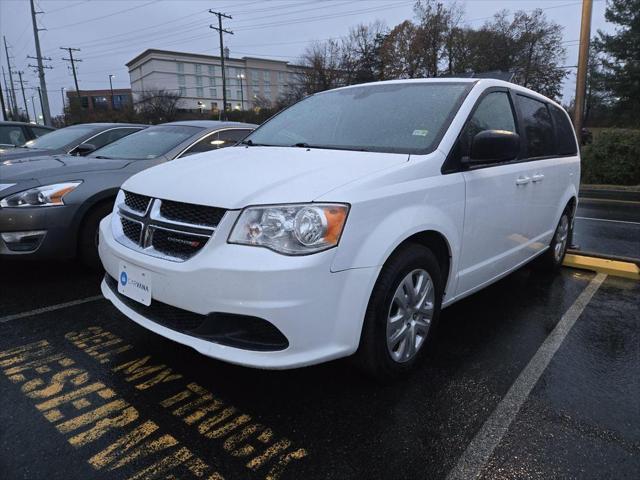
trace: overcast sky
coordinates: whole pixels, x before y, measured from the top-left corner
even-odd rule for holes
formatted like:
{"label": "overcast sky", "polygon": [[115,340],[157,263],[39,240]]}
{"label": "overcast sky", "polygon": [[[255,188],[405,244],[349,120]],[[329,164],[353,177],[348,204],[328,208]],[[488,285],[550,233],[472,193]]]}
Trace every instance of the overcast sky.
{"label": "overcast sky", "polygon": [[[217,55],[219,51],[217,32],[208,28],[215,18],[207,12],[210,8],[229,14],[234,19],[225,21],[224,27],[233,31],[234,35],[225,35],[225,45],[230,48],[232,56],[258,56],[295,62],[309,42],[342,36],[354,25],[380,20],[390,27],[413,17],[413,0],[154,0],[38,0],[35,5],[44,13],[38,16],[39,27],[48,29],[39,33],[43,55],[52,59],[45,63],[53,68],[46,73],[52,115],[61,114],[62,104],[61,87],[73,88],[73,78],[67,62],[60,60],[67,55],[58,47],[73,47],[82,49],[75,55],[83,61],[77,65],[80,89],[105,89],[109,87],[108,74],[114,74],[114,88],[127,88],[131,85],[125,63],[147,48],[155,48]],[[577,61],[581,2],[565,0],[467,0],[457,2],[465,7],[467,25],[478,27],[499,10],[530,10],[543,7],[548,17],[563,26],[567,57],[565,65],[575,65]],[[40,114],[36,88],[38,84],[37,76],[28,65],[36,62],[25,57],[35,55],[29,0],[0,0],[0,33],[6,37],[14,69],[25,71],[27,101],[32,115],[31,96],[35,94],[36,108]],[[609,31],[613,28],[604,20],[605,0],[594,0],[592,35],[599,29]],[[575,79],[573,68],[564,88],[565,103],[573,96]],[[6,58],[2,47],[2,65],[6,68]]]}

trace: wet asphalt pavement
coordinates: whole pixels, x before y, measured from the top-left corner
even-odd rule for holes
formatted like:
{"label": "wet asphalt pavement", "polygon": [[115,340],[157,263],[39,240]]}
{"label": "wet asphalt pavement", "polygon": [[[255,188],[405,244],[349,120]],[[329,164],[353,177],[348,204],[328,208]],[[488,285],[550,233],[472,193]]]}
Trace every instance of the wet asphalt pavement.
{"label": "wet asphalt pavement", "polygon": [[[122,316],[104,299],[31,315],[14,316],[23,312],[97,295],[99,277],[71,264],[2,265],[0,284],[0,395],[5,405],[0,411],[0,473],[8,479],[234,478],[247,479],[445,478],[502,401],[563,316],[594,279],[594,274],[566,268],[553,278],[525,268],[444,311],[434,349],[410,377],[390,385],[379,385],[362,378],[347,360],[285,372],[260,371],[228,365],[199,355],[194,351],[149,332]],[[504,435],[481,469],[481,479],[592,478],[636,478],[640,467],[640,283],[609,276],[594,294],[544,370]]]}
{"label": "wet asphalt pavement", "polygon": [[640,201],[628,201],[612,199],[581,198],[579,204],[574,227],[574,241],[583,251],[627,257],[640,259]]}

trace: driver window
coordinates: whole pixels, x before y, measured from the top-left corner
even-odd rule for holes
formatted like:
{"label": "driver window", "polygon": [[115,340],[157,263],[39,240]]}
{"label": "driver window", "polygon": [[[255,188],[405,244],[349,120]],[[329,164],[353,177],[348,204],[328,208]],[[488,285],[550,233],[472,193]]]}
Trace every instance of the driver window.
{"label": "driver window", "polygon": [[510,102],[509,97],[507,92],[496,91],[488,94],[481,100],[472,116],[464,128],[459,138],[457,147],[459,154],[459,158],[469,155],[472,141],[475,135],[480,132],[486,130],[503,130],[516,133],[516,124]]}

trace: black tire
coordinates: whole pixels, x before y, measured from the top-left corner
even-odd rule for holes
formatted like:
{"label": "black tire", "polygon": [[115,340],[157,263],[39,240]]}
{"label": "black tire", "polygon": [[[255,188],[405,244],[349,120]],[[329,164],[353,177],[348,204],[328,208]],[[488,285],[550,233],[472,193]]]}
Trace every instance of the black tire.
{"label": "black tire", "polygon": [[[411,369],[420,359],[431,344],[439,318],[444,287],[438,261],[430,249],[421,245],[410,243],[393,254],[385,264],[374,287],[366,312],[359,348],[354,358],[358,367],[371,377],[384,381],[400,377]],[[391,314],[392,304],[396,291],[404,279],[417,270],[425,270],[431,278],[433,286],[433,308],[430,326],[415,355],[408,360],[400,362],[392,357],[391,347],[387,345],[387,326],[388,318]],[[400,320],[403,324],[406,320]]]}
{"label": "black tire", "polygon": [[[554,273],[560,268],[564,260],[570,237],[571,239],[572,220],[570,207],[567,207],[562,214],[552,238],[548,249],[534,261],[534,265],[536,269],[543,272]],[[566,224],[566,231],[563,230]]]}
{"label": "black tire", "polygon": [[103,202],[94,207],[88,212],[83,220],[79,233],[78,246],[78,250],[81,261],[88,267],[97,271],[102,268],[98,253],[98,231],[100,221],[112,211],[113,206],[112,202]]}

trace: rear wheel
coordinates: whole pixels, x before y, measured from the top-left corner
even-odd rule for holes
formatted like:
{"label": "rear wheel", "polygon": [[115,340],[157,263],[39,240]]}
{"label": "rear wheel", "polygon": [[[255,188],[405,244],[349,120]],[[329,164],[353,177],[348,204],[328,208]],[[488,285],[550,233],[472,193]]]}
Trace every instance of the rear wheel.
{"label": "rear wheel", "polygon": [[439,316],[443,291],[442,278],[438,262],[431,250],[419,244],[410,244],[393,254],[384,266],[374,288],[366,313],[360,345],[356,358],[359,365],[368,374],[379,379],[392,379],[408,371],[422,357],[433,335]]}
{"label": "rear wheel", "polygon": [[88,267],[97,270],[101,268],[101,264],[98,253],[99,229],[99,222],[110,213],[112,209],[112,202],[105,202],[95,207],[89,211],[84,220],[79,235],[79,255],[83,263]]}
{"label": "rear wheel", "polygon": [[571,227],[571,220],[569,208],[566,208],[562,215],[557,226],[548,249],[537,260],[537,266],[542,270],[552,272],[560,268],[565,258]]}

